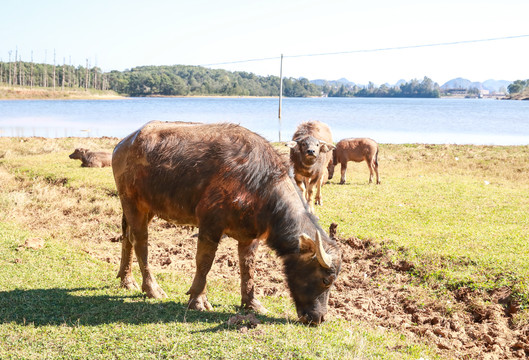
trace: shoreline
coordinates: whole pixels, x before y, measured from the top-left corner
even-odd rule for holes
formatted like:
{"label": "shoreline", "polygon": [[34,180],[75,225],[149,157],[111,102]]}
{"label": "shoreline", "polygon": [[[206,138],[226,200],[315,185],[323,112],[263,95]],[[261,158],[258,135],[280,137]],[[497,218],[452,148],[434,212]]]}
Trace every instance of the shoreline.
{"label": "shoreline", "polygon": [[[238,95],[163,95],[139,96],[130,96],[120,95],[113,91],[75,89],[69,88],[64,90],[60,87],[52,88],[36,88],[0,85],[0,101],[5,100],[120,100],[138,98],[202,98],[235,99],[239,98],[244,99],[275,99],[279,96],[260,96]],[[488,96],[481,98],[485,100],[529,100],[529,95],[525,93],[511,96]],[[439,99],[477,99],[467,97],[463,95],[452,95],[448,96],[440,96]]]}
{"label": "shoreline", "polygon": [[126,99],[128,98],[120,95],[119,95],[113,91],[91,90],[77,89],[62,89],[61,87],[51,88],[36,88],[13,86],[0,86],[0,101],[5,100],[103,100]]}

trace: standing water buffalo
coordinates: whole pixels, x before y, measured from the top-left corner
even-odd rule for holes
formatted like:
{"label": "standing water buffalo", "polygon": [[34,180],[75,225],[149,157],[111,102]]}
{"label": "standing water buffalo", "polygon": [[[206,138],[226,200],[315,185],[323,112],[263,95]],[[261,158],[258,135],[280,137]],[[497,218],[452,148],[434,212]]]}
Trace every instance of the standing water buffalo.
{"label": "standing water buffalo", "polygon": [[237,240],[240,266],[242,306],[261,312],[267,311],[254,296],[254,259],[260,240],[264,240],[282,258],[288,284],[301,322],[319,324],[326,313],[330,288],[335,280],[341,267],[341,254],[338,244],[327,236],[307,208],[288,173],[288,166],[266,140],[253,132],[234,124],[198,124],[154,121],[147,124],[121,141],[114,150],[112,167],[123,210],[123,235],[121,264],[118,275],[124,288],[139,288],[131,273],[132,258],[134,249],[142,274],[143,280],[142,289],[149,298],[167,297],[154,278],[148,263],[148,224],[155,215],[173,223],[194,225],[199,228],[196,258],[196,272],[189,292],[188,308],[199,310],[212,310],[206,296],[206,277],[211,267],[221,237],[225,234]]}
{"label": "standing water buffalo", "polygon": [[112,158],[112,154],[105,152],[92,152],[87,149],[77,148],[73,153],[69,155],[69,158],[74,159],[78,159],[82,161],[81,167],[100,167],[111,166]]}
{"label": "standing water buffalo", "polygon": [[376,183],[380,184],[378,169],[378,145],[374,140],[367,138],[352,138],[340,140],[333,151],[333,159],[332,166],[329,167],[329,179],[333,178],[334,170],[334,166],[341,164],[341,177],[340,184],[344,184],[346,179],[347,162],[350,161],[359,162],[366,161],[370,171],[369,183],[372,183],[373,173],[376,173]]}
{"label": "standing water buffalo", "polygon": [[310,211],[314,214],[313,198],[314,186],[316,186],[315,205],[322,205],[322,201],[321,188],[328,178],[328,167],[332,162],[332,150],[334,146],[332,142],[332,135],[329,127],[324,123],[317,121],[309,121],[299,125],[291,141],[286,144],[290,149],[290,157],[294,172],[294,178],[308,203]]}

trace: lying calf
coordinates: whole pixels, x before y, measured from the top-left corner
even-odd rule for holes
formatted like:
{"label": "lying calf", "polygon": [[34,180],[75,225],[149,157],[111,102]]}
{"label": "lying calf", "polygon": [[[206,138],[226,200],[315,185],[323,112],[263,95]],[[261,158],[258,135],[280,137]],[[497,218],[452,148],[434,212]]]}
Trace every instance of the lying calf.
{"label": "lying calf", "polygon": [[112,157],[112,153],[102,152],[92,152],[87,149],[77,148],[73,153],[69,155],[69,158],[74,159],[78,159],[82,161],[81,167],[100,167],[111,166]]}

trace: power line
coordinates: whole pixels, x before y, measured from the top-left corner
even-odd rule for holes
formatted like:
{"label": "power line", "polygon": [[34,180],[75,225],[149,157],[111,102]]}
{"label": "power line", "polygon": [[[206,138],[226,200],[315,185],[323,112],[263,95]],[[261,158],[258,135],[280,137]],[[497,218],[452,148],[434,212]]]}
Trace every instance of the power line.
{"label": "power line", "polygon": [[[419,48],[432,47],[456,45],[473,43],[497,41],[502,40],[515,39],[529,37],[529,33],[525,35],[519,35],[502,37],[482,39],[468,40],[449,42],[416,45],[393,47],[369,49],[355,50],[335,52],[293,55],[284,55],[283,58],[292,58],[309,57],[324,56],[348,54],[361,53],[365,53],[400,50]],[[275,60],[280,59],[280,56],[251,59],[232,61],[198,65],[201,66],[211,66],[232,64],[241,63]]]}

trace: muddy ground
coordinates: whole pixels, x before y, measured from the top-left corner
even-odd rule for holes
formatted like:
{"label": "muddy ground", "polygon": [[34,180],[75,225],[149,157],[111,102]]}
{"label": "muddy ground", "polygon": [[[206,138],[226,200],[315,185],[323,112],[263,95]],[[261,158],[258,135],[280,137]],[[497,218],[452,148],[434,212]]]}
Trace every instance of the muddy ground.
{"label": "muddy ground", "polygon": [[[466,289],[445,293],[440,297],[422,296],[416,279],[411,276],[412,265],[405,263],[391,263],[389,255],[379,245],[356,238],[341,238],[336,233],[336,227],[331,224],[330,233],[341,245],[343,253],[343,266],[337,282],[331,292],[328,320],[335,318],[367,322],[372,326],[396,330],[410,338],[434,343],[442,356],[464,359],[502,359],[525,358],[529,357],[529,327],[518,329],[512,324],[511,317],[517,310],[517,305],[512,301],[510,291],[506,288],[490,293],[478,292]],[[184,271],[193,275],[197,232],[192,228],[177,227],[155,219],[150,232],[150,263],[156,269]],[[258,253],[256,276],[258,296],[289,296],[280,261],[266,245],[262,245]],[[236,243],[233,239],[223,239],[217,253],[214,265],[209,276],[239,281],[239,272]],[[91,254],[110,263],[119,264],[119,255],[109,257],[107,252]],[[120,237],[116,236],[109,241],[120,242]]]}

